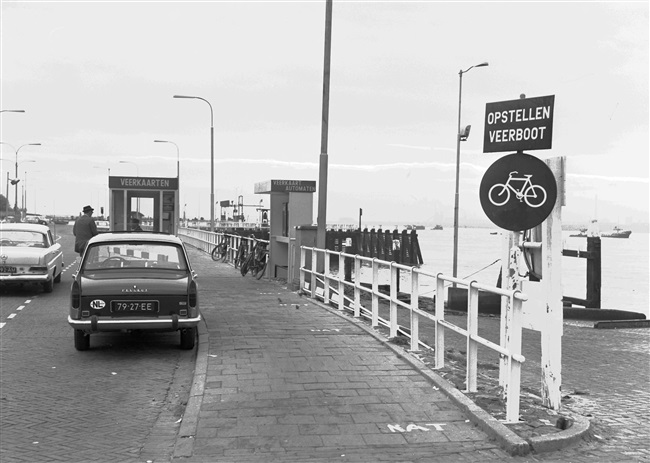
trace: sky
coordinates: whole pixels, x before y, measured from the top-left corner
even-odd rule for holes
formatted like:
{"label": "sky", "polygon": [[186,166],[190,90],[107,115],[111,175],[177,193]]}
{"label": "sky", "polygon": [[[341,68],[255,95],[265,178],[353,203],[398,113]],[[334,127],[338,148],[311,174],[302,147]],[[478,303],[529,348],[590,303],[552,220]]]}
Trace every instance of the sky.
{"label": "sky", "polygon": [[[107,176],[175,177],[180,162],[180,202],[187,217],[210,217],[211,105],[214,128],[215,201],[242,199],[247,206],[268,205],[268,195],[254,195],[254,184],[271,179],[318,180],[321,142],[325,24],[325,1],[191,2],[16,2],[1,0],[0,110],[24,109],[25,113],[1,113],[2,194],[6,194],[7,171],[13,179],[17,147],[27,144],[18,151],[19,175],[25,188],[28,212],[76,216],[87,203],[97,208],[108,205]],[[649,205],[649,46],[648,2],[406,2],[333,1],[329,107],[327,223],[356,223],[361,208],[364,223],[453,223],[460,71],[486,61],[490,66],[473,68],[462,76],[461,124],[473,126],[468,140],[461,143],[460,224],[487,220],[479,201],[479,184],[489,166],[507,153],[483,153],[486,103],[555,95],[552,148],[527,152],[541,159],[566,156],[566,204],[562,213],[565,223],[585,224],[592,219],[624,225],[648,222]],[[173,95],[201,96],[211,104],[197,99],[173,99]],[[257,219],[254,206],[245,209],[249,220]],[[314,193],[314,224],[318,198]],[[157,139],[175,143],[153,143]]]}

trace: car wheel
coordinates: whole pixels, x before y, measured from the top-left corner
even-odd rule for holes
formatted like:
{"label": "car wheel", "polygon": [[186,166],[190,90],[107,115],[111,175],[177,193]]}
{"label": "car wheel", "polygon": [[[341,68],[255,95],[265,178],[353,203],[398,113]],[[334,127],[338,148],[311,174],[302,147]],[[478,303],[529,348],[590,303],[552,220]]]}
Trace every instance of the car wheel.
{"label": "car wheel", "polygon": [[[53,281],[55,282],[53,283],[60,283],[61,281],[62,276],[62,272],[61,272],[57,275],[56,275]],[[56,273],[56,268],[55,271]]]}
{"label": "car wheel", "polygon": [[83,330],[74,330],[74,342],[76,350],[80,351],[84,351],[89,349],[90,343],[90,335],[85,333]]}
{"label": "car wheel", "polygon": [[188,350],[193,349],[195,344],[196,333],[197,331],[195,326],[191,328],[185,328],[180,330],[180,345],[181,349]]}
{"label": "car wheel", "polygon": [[53,290],[54,285],[54,281],[53,279],[49,279],[43,283],[43,289],[45,293],[51,293]]}

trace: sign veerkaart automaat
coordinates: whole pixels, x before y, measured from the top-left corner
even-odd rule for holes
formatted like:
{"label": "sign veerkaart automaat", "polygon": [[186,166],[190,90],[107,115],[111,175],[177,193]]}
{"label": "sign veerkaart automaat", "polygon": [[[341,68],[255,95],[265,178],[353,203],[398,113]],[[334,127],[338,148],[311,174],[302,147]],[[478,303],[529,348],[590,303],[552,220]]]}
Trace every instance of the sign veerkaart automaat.
{"label": "sign veerkaart automaat", "polygon": [[554,108],[554,95],[490,103],[486,104],[483,152],[487,153],[494,152],[551,149],[552,145],[553,118]]}

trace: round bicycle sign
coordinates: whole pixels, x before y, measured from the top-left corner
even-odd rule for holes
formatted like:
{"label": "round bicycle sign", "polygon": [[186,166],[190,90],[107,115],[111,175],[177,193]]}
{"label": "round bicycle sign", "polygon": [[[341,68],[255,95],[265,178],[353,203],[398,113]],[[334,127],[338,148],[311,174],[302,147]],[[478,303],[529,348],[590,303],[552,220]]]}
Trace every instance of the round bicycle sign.
{"label": "round bicycle sign", "polygon": [[488,218],[499,227],[512,231],[523,231],[537,226],[547,218],[555,205],[557,194],[557,187],[555,178],[551,170],[544,162],[533,156],[522,153],[516,153],[502,157],[491,165],[485,173],[481,182],[479,192],[481,205]]}

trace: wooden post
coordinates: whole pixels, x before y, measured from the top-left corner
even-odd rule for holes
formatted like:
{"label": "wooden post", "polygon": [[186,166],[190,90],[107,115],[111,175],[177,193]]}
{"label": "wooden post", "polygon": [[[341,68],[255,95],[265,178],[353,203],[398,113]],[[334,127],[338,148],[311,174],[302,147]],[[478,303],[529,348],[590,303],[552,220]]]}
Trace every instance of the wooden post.
{"label": "wooden post", "polygon": [[587,271],[586,282],[586,307],[591,308],[601,308],[601,237],[587,237],[587,250],[589,257],[587,260],[586,273]]}
{"label": "wooden post", "polygon": [[541,332],[542,398],[543,405],[554,410],[559,410],[561,406],[562,358],[563,313],[562,296],[562,228],[561,213],[562,207],[565,203],[565,157],[556,157],[545,161],[555,176],[558,194],[555,206],[544,223],[542,229],[542,281],[544,292],[547,296],[545,320]]}

